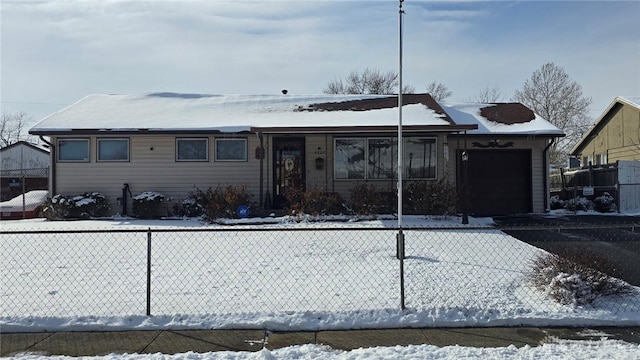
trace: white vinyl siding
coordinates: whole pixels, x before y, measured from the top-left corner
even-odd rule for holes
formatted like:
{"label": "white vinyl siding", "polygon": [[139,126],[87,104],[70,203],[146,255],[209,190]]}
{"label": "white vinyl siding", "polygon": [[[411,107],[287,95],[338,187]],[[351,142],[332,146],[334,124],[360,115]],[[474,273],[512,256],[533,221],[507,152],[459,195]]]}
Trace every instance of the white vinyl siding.
{"label": "white vinyl siding", "polygon": [[[122,196],[123,183],[128,183],[133,195],[146,191],[157,191],[163,193],[172,202],[178,204],[188,197],[189,193],[198,189],[205,190],[210,187],[247,184],[249,191],[255,194],[254,201],[259,202],[259,160],[250,157],[244,162],[175,162],[176,137],[171,135],[130,136],[131,162],[95,162],[95,155],[90,163],[77,163],[71,162],[59,163],[56,167],[56,193],[72,195],[92,191],[98,191],[107,197],[111,205],[112,213],[121,212],[120,208],[116,203],[116,199]],[[259,145],[256,137],[247,138],[248,147],[254,148]],[[173,204],[168,204],[166,208],[171,209]],[[206,138],[213,142],[213,137]],[[129,212],[131,207],[129,198]]]}

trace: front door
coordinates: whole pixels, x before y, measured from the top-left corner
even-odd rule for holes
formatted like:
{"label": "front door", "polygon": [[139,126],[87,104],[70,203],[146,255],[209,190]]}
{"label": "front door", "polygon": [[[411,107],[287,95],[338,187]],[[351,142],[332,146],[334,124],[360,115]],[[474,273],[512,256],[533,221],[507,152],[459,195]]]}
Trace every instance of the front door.
{"label": "front door", "polygon": [[274,165],[273,174],[274,177],[273,182],[274,186],[273,191],[273,204],[275,208],[282,208],[287,205],[286,194],[294,189],[304,190],[305,184],[305,164],[304,160],[305,156],[305,143],[304,138],[274,138],[273,143],[273,167]]}

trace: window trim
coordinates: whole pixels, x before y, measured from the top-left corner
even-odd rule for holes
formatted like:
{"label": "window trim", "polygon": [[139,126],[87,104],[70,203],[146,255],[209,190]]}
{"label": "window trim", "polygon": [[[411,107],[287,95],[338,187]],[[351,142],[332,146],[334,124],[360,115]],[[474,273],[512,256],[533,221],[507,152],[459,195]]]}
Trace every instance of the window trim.
{"label": "window trim", "polygon": [[[210,139],[207,137],[175,137],[175,162],[209,162],[209,143]],[[197,141],[205,141],[205,159],[198,158],[190,159],[192,158],[184,159],[179,159],[179,141]]]}
{"label": "window trim", "polygon": [[[97,138],[96,141],[96,162],[130,162],[131,154],[130,139],[128,138],[115,138],[103,137],[101,138]],[[115,159],[117,160],[101,159],[100,156],[100,142],[104,140],[111,141],[117,140],[115,141],[126,141],[127,147],[127,155],[126,159]]]}
{"label": "window trim", "polygon": [[[56,142],[57,147],[58,151],[56,151],[56,161],[62,163],[87,163],[91,161],[91,138],[58,138]],[[66,159],[61,159],[60,157],[61,153],[59,149],[61,148],[60,143],[61,141],[76,142],[86,142],[87,158],[82,160]]]}
{"label": "window trim", "polygon": [[[248,138],[214,138],[214,162],[248,162]],[[230,141],[242,141],[244,144],[244,155],[242,159],[220,159],[218,156],[218,142],[228,142]]]}

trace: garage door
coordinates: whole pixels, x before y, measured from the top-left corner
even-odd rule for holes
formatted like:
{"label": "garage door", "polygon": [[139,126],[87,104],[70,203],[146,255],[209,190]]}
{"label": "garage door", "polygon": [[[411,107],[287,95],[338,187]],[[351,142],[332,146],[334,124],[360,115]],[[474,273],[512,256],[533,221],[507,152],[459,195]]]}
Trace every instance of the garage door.
{"label": "garage door", "polygon": [[[469,213],[478,216],[501,215],[532,212],[531,177],[531,150],[469,150],[468,168],[469,206]],[[464,177],[460,176],[458,189],[463,189],[461,182]]]}

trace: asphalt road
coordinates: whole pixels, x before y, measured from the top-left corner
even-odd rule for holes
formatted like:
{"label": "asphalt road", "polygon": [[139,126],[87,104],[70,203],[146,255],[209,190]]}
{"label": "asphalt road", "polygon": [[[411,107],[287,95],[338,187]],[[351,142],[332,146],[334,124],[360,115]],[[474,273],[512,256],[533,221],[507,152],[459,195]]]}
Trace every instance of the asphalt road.
{"label": "asphalt road", "polygon": [[[640,216],[569,215],[563,216],[529,215],[504,216],[493,218],[500,227],[506,227],[505,232],[527,243],[553,253],[560,253],[568,251],[577,253],[584,252],[595,258],[605,260],[610,267],[610,275],[620,278],[635,286],[640,286]],[[527,228],[519,230],[519,225]]]}

